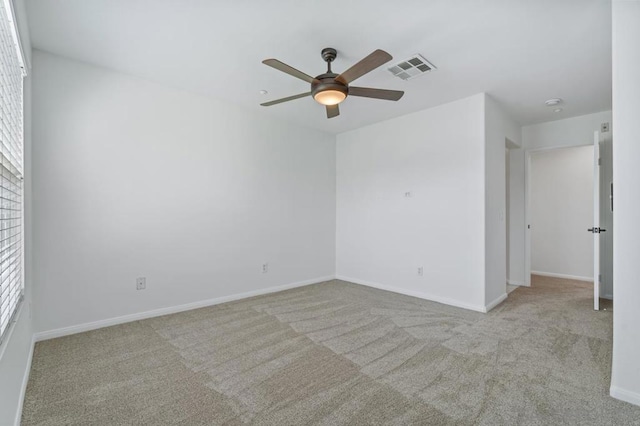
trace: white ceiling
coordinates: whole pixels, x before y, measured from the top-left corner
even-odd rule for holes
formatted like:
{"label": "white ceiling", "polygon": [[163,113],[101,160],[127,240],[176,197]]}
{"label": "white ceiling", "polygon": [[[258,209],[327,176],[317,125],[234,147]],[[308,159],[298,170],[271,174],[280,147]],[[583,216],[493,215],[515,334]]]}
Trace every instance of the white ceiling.
{"label": "white ceiling", "polygon": [[[397,1],[273,0],[28,0],[27,8],[33,47],[254,109],[262,113],[333,133],[338,133],[482,92],[491,94],[523,125],[611,109],[611,5],[609,0],[414,0]],[[308,91],[308,84],[261,64],[264,58],[276,58],[313,76],[326,71],[319,52],[326,46],[339,50],[333,68],[338,74],[377,48],[388,51],[398,61],[419,52],[439,69],[406,82],[393,77],[384,66],[358,79],[354,85],[403,90],[406,95],[398,102],[350,97],[341,105],[341,116],[326,120],[324,109],[309,97],[266,108],[258,106],[262,102]],[[543,102],[552,96],[565,99],[564,111],[555,114]],[[261,96],[260,89],[270,92]]]}

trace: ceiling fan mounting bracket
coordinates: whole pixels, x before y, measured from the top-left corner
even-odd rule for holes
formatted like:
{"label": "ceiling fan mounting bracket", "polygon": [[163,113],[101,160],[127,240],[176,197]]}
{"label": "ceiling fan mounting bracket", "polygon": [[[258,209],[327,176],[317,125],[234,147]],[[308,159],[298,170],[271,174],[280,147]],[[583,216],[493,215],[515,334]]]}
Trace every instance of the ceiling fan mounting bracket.
{"label": "ceiling fan mounting bracket", "polygon": [[337,53],[336,49],[332,48],[325,48],[321,50],[321,55],[324,61],[328,63],[332,62],[337,57]]}

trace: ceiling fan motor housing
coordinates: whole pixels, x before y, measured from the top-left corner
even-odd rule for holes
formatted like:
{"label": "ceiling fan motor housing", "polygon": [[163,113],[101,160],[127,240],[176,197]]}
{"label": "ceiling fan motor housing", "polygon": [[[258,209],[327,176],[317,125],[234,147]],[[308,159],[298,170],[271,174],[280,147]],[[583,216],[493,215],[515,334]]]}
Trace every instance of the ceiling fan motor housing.
{"label": "ceiling fan motor housing", "polygon": [[338,75],[334,73],[326,73],[317,76],[311,84],[311,93],[314,98],[317,93],[322,92],[329,90],[333,90],[338,91],[342,93],[346,96],[348,95],[348,85],[340,82],[335,79]]}

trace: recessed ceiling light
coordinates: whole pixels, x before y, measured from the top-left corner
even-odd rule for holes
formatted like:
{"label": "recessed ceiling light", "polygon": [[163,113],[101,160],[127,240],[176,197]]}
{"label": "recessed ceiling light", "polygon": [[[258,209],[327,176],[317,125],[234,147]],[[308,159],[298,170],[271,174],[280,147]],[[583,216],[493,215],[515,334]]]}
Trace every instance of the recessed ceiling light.
{"label": "recessed ceiling light", "polygon": [[562,99],[558,98],[554,98],[546,101],[545,100],[545,105],[548,106],[555,106],[561,103],[562,101]]}
{"label": "recessed ceiling light", "polygon": [[264,90],[261,90],[258,92],[262,95],[264,95],[268,94],[268,91],[263,89]]}
{"label": "recessed ceiling light", "polygon": [[562,111],[564,109],[560,108],[557,108],[553,110],[554,113],[558,113]]}

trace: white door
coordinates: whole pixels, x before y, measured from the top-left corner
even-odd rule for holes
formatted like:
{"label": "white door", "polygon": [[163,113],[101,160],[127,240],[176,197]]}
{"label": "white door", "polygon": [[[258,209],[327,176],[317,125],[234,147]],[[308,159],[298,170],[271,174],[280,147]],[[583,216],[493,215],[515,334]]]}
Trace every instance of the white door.
{"label": "white door", "polygon": [[600,284],[600,241],[599,237],[601,229],[599,228],[600,222],[600,167],[599,163],[600,155],[599,131],[594,133],[594,177],[593,181],[594,189],[593,225],[588,231],[593,233],[594,251],[594,269],[593,273],[594,291],[594,310],[599,310]]}
{"label": "white door", "polygon": [[[612,138],[610,132],[601,132],[600,139],[600,207],[599,226],[601,227],[600,240],[600,298],[613,300],[613,187]],[[604,233],[602,229],[603,227],[607,230]]]}

